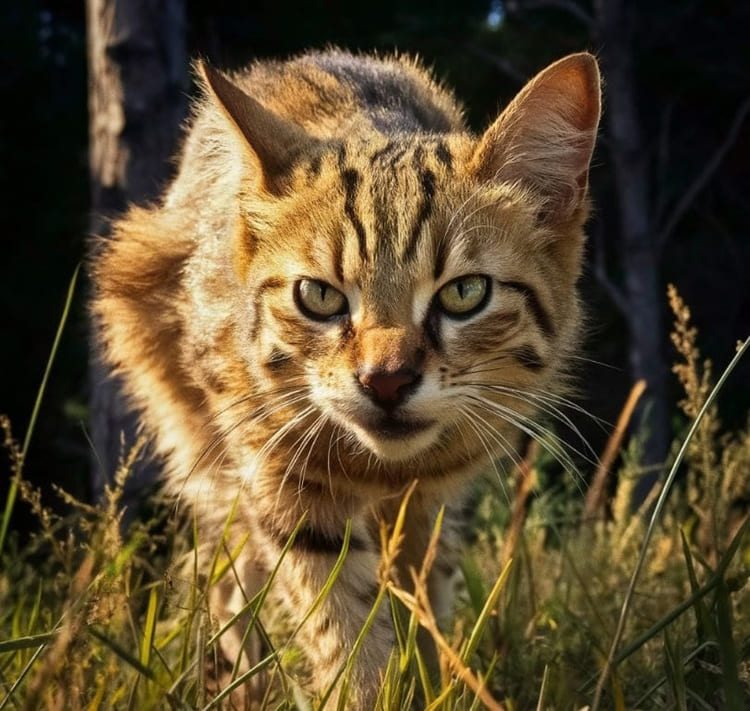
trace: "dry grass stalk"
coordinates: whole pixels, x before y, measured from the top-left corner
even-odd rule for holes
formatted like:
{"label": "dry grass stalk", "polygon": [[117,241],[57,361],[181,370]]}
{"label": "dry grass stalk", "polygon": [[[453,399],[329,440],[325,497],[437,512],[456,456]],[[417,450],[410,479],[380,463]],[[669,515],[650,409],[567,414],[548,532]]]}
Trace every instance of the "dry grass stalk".
{"label": "dry grass stalk", "polygon": [[94,555],[87,555],[73,577],[63,616],[66,621],[61,627],[52,647],[46,651],[44,662],[30,680],[23,707],[24,711],[34,711],[45,706],[49,709],[60,710],[71,704],[73,708],[80,708],[81,688],[72,688],[79,679],[81,670],[76,663],[75,655],[71,653],[81,634],[81,629],[85,622],[86,612],[82,597],[91,583],[95,564]]}
{"label": "dry grass stalk", "polygon": [[410,593],[389,581],[388,588],[415,616],[420,625],[430,634],[438,649],[441,659],[441,667],[447,667],[467,685],[490,711],[505,711],[505,707],[494,699],[485,686],[484,682],[466,666],[454,649],[441,633],[429,599],[427,580],[437,554],[440,531],[441,516],[436,524],[426,551],[420,571],[411,569],[412,578],[414,583],[414,594]]}
{"label": "dry grass stalk", "polygon": [[512,558],[521,536],[528,512],[528,498],[536,482],[536,471],[533,465],[539,455],[539,446],[536,441],[532,441],[528,448],[523,461],[519,463],[517,474],[517,484],[510,524],[508,530],[505,535],[500,557],[501,562],[503,565]]}
{"label": "dry grass stalk", "polygon": [[646,388],[646,380],[639,380],[633,385],[619,416],[614,430],[610,436],[586,496],[583,515],[585,520],[592,518],[599,512],[604,502],[604,492],[608,474],[611,470],[616,459],[621,450],[623,440],[636,407]]}

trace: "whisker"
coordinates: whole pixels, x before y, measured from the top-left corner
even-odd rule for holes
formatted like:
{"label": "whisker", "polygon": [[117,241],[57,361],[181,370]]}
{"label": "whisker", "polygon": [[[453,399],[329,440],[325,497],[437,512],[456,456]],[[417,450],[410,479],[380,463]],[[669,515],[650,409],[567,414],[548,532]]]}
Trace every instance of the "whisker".
{"label": "whisker", "polygon": [[[564,406],[585,416],[597,425],[604,433],[610,433],[614,425],[610,422],[597,416],[579,404],[557,393],[542,390],[524,385],[523,388],[517,388],[518,392],[530,395],[541,400],[557,405]],[[470,386],[508,387],[514,388],[515,384],[501,382],[493,383],[482,381],[470,381],[457,378],[455,383]],[[461,374],[461,378],[465,375],[475,375],[493,372],[497,372],[505,368],[494,368],[483,370],[466,372]]]}
{"label": "whisker", "polygon": [[320,435],[328,421],[328,418],[322,414],[319,418],[319,423],[316,428],[316,432],[315,437],[311,443],[308,451],[308,455],[302,469],[302,475],[304,479],[312,453],[315,451],[317,442]]}
{"label": "whisker", "polygon": [[[581,486],[581,482],[585,483],[585,479],[565,450],[566,443],[561,440],[552,432],[538,423],[505,406],[488,399],[473,395],[466,395],[475,403],[485,408],[488,412],[497,416],[525,433],[537,442],[561,464],[566,472],[574,476],[581,495],[585,494]],[[584,459],[588,459],[570,445],[566,445]]]}
{"label": "whisker", "polygon": [[[473,190],[463,202],[454,212],[446,228],[443,232],[444,235],[449,235],[451,234],[450,230],[455,220],[460,217],[462,212],[473,198],[475,198],[482,190],[483,186],[480,184]],[[466,217],[462,217],[461,225],[465,224]]]}
{"label": "whisker", "polygon": [[471,410],[487,434],[492,437],[495,441],[502,449],[504,453],[513,463],[515,467],[520,468],[522,464],[521,458],[519,457],[518,453],[507,438],[498,430],[491,425],[487,419],[483,417],[477,410],[470,405]]}
{"label": "whisker", "polygon": [[260,384],[252,384],[248,392],[241,397],[225,406],[216,412],[211,414],[204,423],[204,427],[209,425],[230,410],[240,405],[259,397],[266,399],[271,398],[279,394],[283,395],[293,389],[300,389],[296,386],[300,384],[304,385],[306,380],[301,376],[294,376],[286,381],[284,385],[270,390],[264,390]]}
{"label": "whisker", "polygon": [[291,431],[309,415],[315,411],[314,406],[310,405],[295,415],[292,419],[288,421],[267,440],[255,455],[258,460],[263,462],[290,431]]}
{"label": "whisker", "polygon": [[623,372],[623,368],[611,364],[594,359],[583,356],[572,354],[566,354],[566,358],[576,360],[610,369],[617,372]]}
{"label": "whisker", "polygon": [[[486,224],[476,224],[467,229],[463,229],[454,235],[452,239],[459,240],[476,230],[483,229],[490,230],[496,234],[499,230],[498,225]],[[466,219],[467,219],[481,209],[481,207],[469,214]],[[487,207],[485,204],[482,207]]]}
{"label": "whisker", "polygon": [[[324,416],[320,414],[299,436],[289,448],[293,453],[288,462],[278,487],[275,508],[277,511],[280,500],[281,494],[291,473],[311,438],[311,434],[317,424],[323,420]],[[298,483],[297,497],[298,495],[298,501],[301,500],[301,489]],[[314,411],[311,407],[311,412]]]}
{"label": "whisker", "polygon": [[486,453],[491,466],[494,471],[507,502],[510,503],[510,499],[504,483],[504,477],[508,475],[503,466],[503,474],[502,476],[497,468],[498,463],[497,458],[492,453],[482,433],[478,428],[473,420],[474,413],[459,406],[460,411],[464,414],[467,423],[474,432],[476,436]]}
{"label": "whisker", "polygon": [[339,429],[339,425],[335,424],[330,430],[326,459],[327,475],[330,493],[333,501],[335,502],[335,496],[333,484],[333,480],[331,466],[331,456],[333,444],[333,438]]}
{"label": "whisker", "polygon": [[[575,470],[575,466],[572,460],[564,450],[565,443],[553,432],[538,422],[502,404],[480,396],[467,395],[472,401],[484,407],[488,412],[493,413],[517,427],[530,436],[537,435],[549,437],[555,445],[559,452],[565,459],[565,463]],[[570,445],[569,446],[575,454],[584,457],[581,453]]]}
{"label": "whisker", "polygon": [[514,357],[509,353],[503,353],[495,354],[479,361],[476,361],[460,368],[455,371],[458,374],[463,374],[471,372],[478,372],[474,369],[494,362],[510,360]]}
{"label": "whisker", "polygon": [[[235,422],[223,430],[219,431],[209,442],[199,454],[185,477],[176,499],[177,506],[188,482],[204,459],[208,456],[234,432],[238,427],[251,422],[260,422],[281,410],[307,398],[306,390],[298,389],[283,394],[260,407],[256,409],[257,415],[250,417],[251,413],[244,414]],[[269,410],[269,406],[274,406]]]}
{"label": "whisker", "polygon": [[486,384],[475,382],[464,383],[475,388],[497,392],[522,401],[539,409],[570,429],[582,443],[592,458],[589,462],[595,466],[599,465],[598,455],[576,425],[564,412],[541,396],[537,394],[514,389],[505,386]]}

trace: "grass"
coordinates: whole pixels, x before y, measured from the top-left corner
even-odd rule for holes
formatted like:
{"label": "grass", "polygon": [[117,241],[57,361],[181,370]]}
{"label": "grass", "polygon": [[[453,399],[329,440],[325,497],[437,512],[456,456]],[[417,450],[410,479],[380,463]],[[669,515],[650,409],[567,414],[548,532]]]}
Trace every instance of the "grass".
{"label": "grass", "polygon": [[[390,606],[397,642],[385,673],[378,706],[384,709],[584,709],[742,709],[750,707],[750,541],[747,502],[750,497],[750,425],[730,434],[721,427],[714,398],[750,344],[748,339],[714,385],[711,364],[701,360],[688,310],[673,290],[669,299],[676,317],[673,339],[679,358],[674,370],[685,392],[680,407],[684,433],[676,440],[669,475],[638,511],[631,511],[631,496],[641,471],[637,436],[623,449],[623,435],[638,392],[631,399],[593,478],[595,495],[584,497],[570,478],[557,487],[544,486],[549,459],[533,447],[503,494],[487,483],[474,520],[475,539],[466,552],[456,614],[451,628],[439,628],[424,588],[433,548],[409,587],[398,587],[388,574],[400,546],[400,524],[383,534],[383,557],[376,606]],[[166,514],[123,526],[122,489],[140,448],[136,446],[123,459],[103,502],[93,507],[58,491],[70,512],[59,516],[43,505],[42,495],[23,478],[23,464],[33,432],[33,420],[20,447],[2,418],[11,485],[0,524],[0,709],[227,709],[232,688],[263,679],[266,709],[310,708],[301,686],[305,663],[294,642],[299,631],[278,619],[269,594],[275,575],[228,625],[219,629],[208,608],[208,591],[233,570],[234,551],[216,541],[211,572],[201,576],[190,552],[195,533]],[[217,642],[231,624],[250,627],[264,640],[265,656],[246,673],[235,664],[222,690],[211,678],[220,665]],[[21,548],[8,530],[16,496],[32,509],[39,524],[29,544]],[[431,674],[416,642],[420,628],[434,639],[439,651],[440,677]],[[313,607],[331,590],[346,555],[350,533],[347,529],[341,554]],[[357,648],[367,644],[367,624],[339,678],[344,687]],[[38,412],[49,371],[48,366],[34,412]],[[442,520],[438,516],[432,538],[437,541]],[[408,515],[408,495],[402,505],[401,517]]]}

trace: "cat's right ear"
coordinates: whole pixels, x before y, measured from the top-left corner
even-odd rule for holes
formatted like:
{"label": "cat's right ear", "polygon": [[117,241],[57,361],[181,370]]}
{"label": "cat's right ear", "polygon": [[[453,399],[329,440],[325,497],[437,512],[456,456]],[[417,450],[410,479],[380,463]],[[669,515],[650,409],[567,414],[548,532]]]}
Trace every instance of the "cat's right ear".
{"label": "cat's right ear", "polygon": [[582,214],[588,186],[588,172],[597,132],[601,109],[601,81],[596,59],[588,52],[568,56],[549,66],[530,81],[480,139],[472,157],[471,168],[481,180],[518,183],[533,191],[542,201],[540,216],[546,222],[562,222]]}
{"label": "cat's right ear", "polygon": [[284,176],[288,174],[304,147],[311,139],[300,127],[269,110],[247,94],[223,73],[201,60],[196,63],[196,70],[202,82],[205,93],[221,111],[241,145],[252,171],[259,178],[259,187],[273,194],[280,192]]}

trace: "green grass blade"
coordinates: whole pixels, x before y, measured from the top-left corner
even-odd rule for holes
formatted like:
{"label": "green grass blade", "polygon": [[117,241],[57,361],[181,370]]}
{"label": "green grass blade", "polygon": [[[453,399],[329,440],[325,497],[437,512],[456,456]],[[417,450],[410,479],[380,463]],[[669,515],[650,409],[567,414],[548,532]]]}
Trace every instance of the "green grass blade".
{"label": "green grass blade", "polygon": [[664,643],[663,647],[665,658],[665,662],[666,676],[671,686],[676,707],[680,711],[687,711],[687,691],[681,652],[675,645],[668,634],[668,630],[664,630]]}
{"label": "green grass blade", "polygon": [[742,688],[738,673],[738,659],[732,633],[732,619],[730,595],[725,581],[721,579],[718,585],[716,595],[717,637],[721,660],[721,682],[724,693],[726,708],[732,711],[740,711],[746,707],[743,697]]}
{"label": "green grass blade", "polygon": [[21,595],[11,618],[11,637],[15,639],[24,635],[21,629],[21,617],[25,608],[26,600],[25,595]]}
{"label": "green grass blade", "polygon": [[[719,563],[715,574],[685,601],[674,608],[619,652],[614,659],[614,666],[619,664],[626,659],[694,605],[695,601],[701,599],[718,586],[731,562],[738,550],[741,542],[746,534],[750,529],[750,516],[748,516],[738,530]],[[598,675],[590,677],[581,687],[580,691],[586,690],[596,679]]]}
{"label": "green grass blade", "polygon": [[545,707],[546,699],[547,688],[549,683],[549,665],[545,665],[537,704],[536,711],[543,711]]}
{"label": "green grass blade", "polygon": [[512,558],[505,565],[495,582],[473,627],[472,632],[461,655],[461,659],[464,664],[468,664],[478,645],[485,627],[490,617],[499,597],[505,586],[512,567]]}
{"label": "green grass blade", "polygon": [[20,465],[11,482],[6,499],[5,507],[0,524],[0,555],[2,553],[16,499],[23,466],[26,459],[38,416],[53,364],[56,357],[61,339],[69,314],[81,265],[79,264],[76,268],[70,281],[65,303],[45,369],[36,397],[22,446]]}
{"label": "green grass blade", "polygon": [[[245,596],[246,602],[242,609],[237,613],[216,633],[208,640],[207,647],[212,646],[226,630],[248,611],[252,610],[252,615],[247,627],[244,637],[254,627],[269,592],[272,584],[284,559],[291,548],[305,519],[304,513],[290,535],[277,560],[275,565],[263,587],[251,599]],[[234,557],[241,551],[234,549],[225,568],[234,570],[236,580],[239,584],[239,578],[234,567]],[[246,536],[243,540],[242,546],[247,539]],[[214,582],[218,582],[218,576]]]}
{"label": "green grass blade", "polygon": [[[281,552],[278,559],[265,584],[257,593],[214,634],[206,641],[206,648],[211,649],[218,641],[223,634],[245,614],[249,611],[254,611],[248,626],[248,630],[255,626],[261,627],[258,620],[258,615],[263,606],[267,595],[283,560],[291,547],[306,517],[302,516],[293,530]],[[175,680],[170,688],[170,693],[174,693],[182,682],[186,679],[199,661],[194,659],[190,662],[185,661],[183,671]],[[263,641],[268,641],[265,635]]]}
{"label": "green grass blade", "polygon": [[[306,514],[303,513],[295,527],[291,533],[278,558],[273,569],[266,582],[259,592],[258,599],[254,607],[251,619],[248,625],[248,629],[252,629],[264,604],[272,584],[276,577],[282,563],[293,544],[306,518]],[[215,634],[212,641],[218,636]]]}
{"label": "green grass blade", "polygon": [[87,630],[90,634],[107,647],[127,664],[140,674],[153,681],[156,681],[155,676],[152,670],[142,664],[140,660],[133,655],[116,642],[108,637],[102,632],[90,625]]}
{"label": "green grass blade", "polygon": [[154,640],[158,602],[158,588],[152,587],[150,593],[141,647],[140,654],[140,660],[144,667],[149,667]]}
{"label": "green grass blade", "polygon": [[[229,532],[235,517],[241,491],[238,491],[237,495],[235,496],[229,513],[224,522],[222,533],[217,542],[211,562],[208,575],[208,579],[212,585],[218,582],[231,567],[233,558],[237,556],[241,550],[236,552],[233,550],[228,561],[217,569],[220,555],[225,550]],[[246,534],[240,542],[243,547],[247,541],[248,537]]]}
{"label": "green grass blade", "polygon": [[616,661],[617,652],[623,633],[638,579],[645,561],[646,555],[656,524],[660,517],[675,478],[689,445],[705,415],[722,389],[726,381],[750,346],[750,337],[748,337],[733,358],[706,399],[691,426],[683,442],[660,492],[648,525],[637,561],[622,605],[617,627],[604,668],[599,679],[590,711],[598,711],[604,687]]}
{"label": "green grass blade", "polygon": [[403,627],[403,615],[396,597],[389,591],[389,602],[393,627],[400,659],[399,666],[399,671],[403,673],[408,663],[408,658],[406,653],[407,647],[407,634]]}
{"label": "green grass blade", "polygon": [[211,636],[206,643],[206,647],[210,649],[226,631],[240,619],[244,614],[253,609],[257,609],[260,605],[261,598],[263,594],[263,590],[260,590],[236,613]]}
{"label": "green grass blade", "polygon": [[343,672],[344,677],[339,704],[340,711],[344,708],[344,704],[347,694],[348,680],[348,676],[351,672],[355,661],[367,635],[373,624],[383,601],[386,591],[386,587],[381,587],[364,625],[356,638],[349,656],[346,663],[338,673],[333,683],[326,693],[325,697],[321,702],[320,709],[322,710],[340,676]]}
{"label": "green grass blade", "polygon": [[476,615],[480,615],[486,599],[486,593],[480,571],[474,559],[469,556],[465,556],[461,563],[461,567],[470,603]]}
{"label": "green grass blade", "polygon": [[14,694],[25,678],[38,658],[46,647],[46,643],[39,646],[24,667],[18,677],[8,691],[5,697],[0,703],[0,711],[2,711],[13,698]]}
{"label": "green grass blade", "polygon": [[[716,630],[710,615],[701,597],[695,601],[694,608],[696,620],[696,634],[699,644],[702,644],[710,639],[716,639]],[[685,559],[692,594],[694,594],[700,587],[696,574],[689,545],[683,529],[680,528],[683,552]]]}
{"label": "green grass blade", "polygon": [[405,657],[407,661],[414,655],[415,651],[418,651],[417,644],[417,639],[419,628],[419,623],[416,614],[412,612],[409,618],[409,625],[407,633]]}
{"label": "green grass blade", "polygon": [[324,584],[307,611],[295,628],[291,636],[290,641],[294,639],[304,625],[317,609],[323,601],[329,594],[343,567],[349,549],[352,527],[352,520],[347,518],[341,550],[333,567]]}
{"label": "green grass blade", "polygon": [[41,579],[37,586],[37,593],[31,610],[27,627],[27,634],[31,634],[39,618],[41,608],[43,587]]}
{"label": "green grass blade", "polygon": [[695,601],[701,599],[715,588],[723,578],[725,572],[739,548],[741,541],[750,529],[750,517],[747,517],[733,539],[717,567],[717,572],[702,586],[685,601],[676,607],[622,650],[615,659],[615,663],[619,664],[632,654],[644,644],[650,640],[687,610],[694,605]]}
{"label": "green grass blade", "polygon": [[430,704],[434,701],[436,694],[430,675],[430,671],[427,664],[419,650],[415,645],[414,650],[414,658],[416,662],[419,679],[422,689],[425,705],[426,706]]}
{"label": "green grass blade", "polygon": [[10,640],[0,641],[0,653],[3,653],[15,650],[31,648],[40,645],[46,645],[57,637],[60,630],[28,636],[18,637]]}
{"label": "green grass blade", "polygon": [[[642,708],[652,695],[669,680],[666,675],[650,686],[647,690],[633,705],[633,708],[639,709]],[[694,659],[703,653],[708,649],[717,647],[716,642],[707,642],[700,645],[685,656],[682,662],[683,668],[687,667]]]}
{"label": "green grass blade", "polygon": [[250,669],[239,676],[207,704],[203,707],[202,711],[208,711],[218,705],[236,689],[276,660],[276,653],[274,652],[266,657]]}
{"label": "green grass blade", "polygon": [[[499,660],[499,656],[498,653],[494,653],[486,670],[479,679],[484,683],[487,679],[491,679],[496,665]],[[469,711],[476,711],[479,709],[482,702],[481,698],[479,694],[475,694],[475,696],[470,707]],[[545,668],[545,677],[546,675],[546,666]]]}
{"label": "green grass blade", "polygon": [[[708,703],[695,692],[688,688],[686,691],[696,709],[701,709],[704,711],[717,711],[716,707]],[[741,706],[742,707],[736,707],[737,711],[744,711],[745,707]],[[731,709],[731,711],[735,711],[735,709]],[[726,708],[729,709],[728,705]]]}

